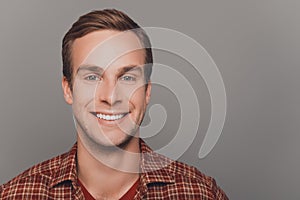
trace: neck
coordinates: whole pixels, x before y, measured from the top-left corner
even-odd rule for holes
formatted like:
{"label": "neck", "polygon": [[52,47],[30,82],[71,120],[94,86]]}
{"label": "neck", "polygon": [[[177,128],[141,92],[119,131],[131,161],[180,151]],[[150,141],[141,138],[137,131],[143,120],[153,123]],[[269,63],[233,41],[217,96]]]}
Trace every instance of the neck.
{"label": "neck", "polygon": [[138,179],[139,175],[140,157],[138,153],[140,152],[139,145],[139,138],[134,137],[130,140],[126,146],[122,147],[122,149],[104,150],[103,148],[99,149],[95,148],[89,148],[89,146],[84,144],[78,136],[78,150],[77,155],[78,169],[78,177],[82,183],[92,195],[92,196],[101,198],[105,197],[114,198],[120,198],[134,183]]}

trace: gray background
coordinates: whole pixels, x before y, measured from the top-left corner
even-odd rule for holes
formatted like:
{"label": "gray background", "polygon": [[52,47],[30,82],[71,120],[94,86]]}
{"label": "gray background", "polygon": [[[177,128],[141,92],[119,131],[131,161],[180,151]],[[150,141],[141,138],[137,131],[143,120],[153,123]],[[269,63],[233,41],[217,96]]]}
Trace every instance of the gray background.
{"label": "gray background", "polygon": [[[251,1],[230,0],[226,1],[146,1],[95,1],[53,0],[49,1],[31,0],[22,1],[2,0],[0,6],[0,129],[0,183],[4,183],[32,165],[68,150],[75,141],[75,132],[71,115],[71,108],[65,104],[60,86],[61,68],[60,46],[63,35],[74,21],[82,14],[92,9],[111,7],[118,8],[126,12],[142,26],[164,27],[174,29],[184,33],[197,40],[210,54],[216,63],[223,77],[228,97],[228,112],[222,135],[212,152],[205,158],[200,160],[197,155],[209,121],[209,96],[203,80],[198,77],[191,78],[200,100],[201,114],[200,130],[196,139],[188,150],[180,159],[181,160],[197,167],[206,174],[214,177],[231,199],[299,199],[300,161],[300,136],[299,132],[300,120],[299,67],[300,37],[300,1],[255,0]],[[152,98],[152,104],[160,102],[166,105],[166,110],[171,113],[164,129],[166,135],[161,134],[148,140],[153,148],[158,148],[173,135],[167,134],[175,130],[178,119],[178,102],[165,99],[173,95],[163,97],[164,91],[160,88],[155,88]],[[165,52],[155,52],[157,62],[178,66],[189,65],[184,60]],[[192,76],[193,72],[188,69],[182,72]],[[146,116],[145,122],[149,122],[150,117]]]}

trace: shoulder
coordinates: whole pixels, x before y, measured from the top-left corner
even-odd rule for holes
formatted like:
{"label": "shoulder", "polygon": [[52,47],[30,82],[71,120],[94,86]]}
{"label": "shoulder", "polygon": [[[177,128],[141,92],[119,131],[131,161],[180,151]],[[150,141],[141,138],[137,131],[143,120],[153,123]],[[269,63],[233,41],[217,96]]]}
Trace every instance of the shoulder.
{"label": "shoulder", "polygon": [[160,178],[152,179],[162,181],[158,185],[157,182],[152,181],[151,187],[149,187],[149,198],[153,194],[157,195],[161,194],[163,198],[170,199],[209,199],[224,200],[228,200],[228,198],[224,192],[217,184],[214,178],[206,175],[198,170],[197,168],[178,161],[173,161],[163,156],[155,154],[157,155],[155,156],[160,158],[156,160],[156,164],[159,160],[162,163],[168,163],[168,164],[154,172],[148,173]]}
{"label": "shoulder", "polygon": [[213,181],[213,178],[207,176],[201,172],[195,167],[188,165],[182,162],[177,161],[173,161],[169,167],[168,166],[167,170],[173,171],[176,178],[177,179],[189,181],[195,181],[201,183],[210,185]]}
{"label": "shoulder", "polygon": [[34,177],[43,177],[46,179],[51,177],[53,173],[60,165],[61,161],[65,154],[64,154],[57,156],[50,159],[37,164],[26,170],[25,171],[14,178],[7,183],[3,185],[2,186],[2,187],[6,187],[12,184],[25,180],[31,180],[31,182]]}
{"label": "shoulder", "polygon": [[0,186],[0,199],[20,198],[24,198],[25,193],[27,195],[37,194],[37,190],[40,196],[46,195],[49,185],[55,176],[56,176],[57,172],[61,166],[62,161],[68,156],[68,152],[63,154],[55,157],[35,165],[17,176],[6,183]]}
{"label": "shoulder", "polygon": [[173,161],[169,167],[167,169],[175,175],[175,180],[178,181],[198,182],[198,183],[203,185],[210,186],[213,184],[214,180],[214,179],[209,176],[207,176],[203,173],[198,170],[197,168],[186,164],[182,162],[177,161]]}
{"label": "shoulder", "polygon": [[185,191],[188,191],[197,194],[202,194],[207,197],[209,197],[215,199],[228,199],[227,197],[223,191],[217,184],[214,178],[211,177],[206,175],[197,169],[197,168],[178,161],[175,161],[171,164],[170,169],[174,171],[175,181],[175,187],[180,188],[185,188]]}
{"label": "shoulder", "polygon": [[202,199],[227,200],[228,198],[221,188],[217,185],[215,179],[200,172],[197,168],[193,167],[181,162],[172,160],[162,155],[155,152],[141,139],[142,168],[145,172],[145,176],[142,180],[142,183],[146,183],[147,187],[147,199]]}

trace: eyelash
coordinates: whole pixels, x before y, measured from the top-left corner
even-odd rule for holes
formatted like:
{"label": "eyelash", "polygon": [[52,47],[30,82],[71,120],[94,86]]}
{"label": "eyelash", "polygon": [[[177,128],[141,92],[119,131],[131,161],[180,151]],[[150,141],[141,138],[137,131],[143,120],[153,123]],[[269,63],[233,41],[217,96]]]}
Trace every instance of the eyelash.
{"label": "eyelash", "polygon": [[[136,77],[128,75],[124,75],[119,79],[122,81],[136,81]],[[129,77],[131,80],[128,80]]]}
{"label": "eyelash", "polygon": [[[85,80],[92,81],[99,81],[101,79],[99,75],[92,74],[94,75],[89,75],[85,77]],[[92,77],[94,78],[93,80]],[[94,80],[97,79],[99,80]]]}
{"label": "eyelash", "polygon": [[[134,82],[138,79],[134,76],[130,75],[124,75],[120,77],[119,80],[122,81],[130,82]],[[84,78],[85,80],[90,81],[99,81],[101,80],[101,76],[93,74],[91,75],[89,75]]]}

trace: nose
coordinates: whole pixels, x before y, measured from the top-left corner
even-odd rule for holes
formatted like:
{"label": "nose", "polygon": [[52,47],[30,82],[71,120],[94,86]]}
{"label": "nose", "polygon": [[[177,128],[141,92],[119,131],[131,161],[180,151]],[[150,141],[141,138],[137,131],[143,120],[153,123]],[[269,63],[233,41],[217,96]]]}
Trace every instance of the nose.
{"label": "nose", "polygon": [[112,107],[122,102],[120,97],[121,96],[118,91],[117,85],[114,81],[108,80],[102,80],[98,85],[96,93],[96,99],[102,103]]}

